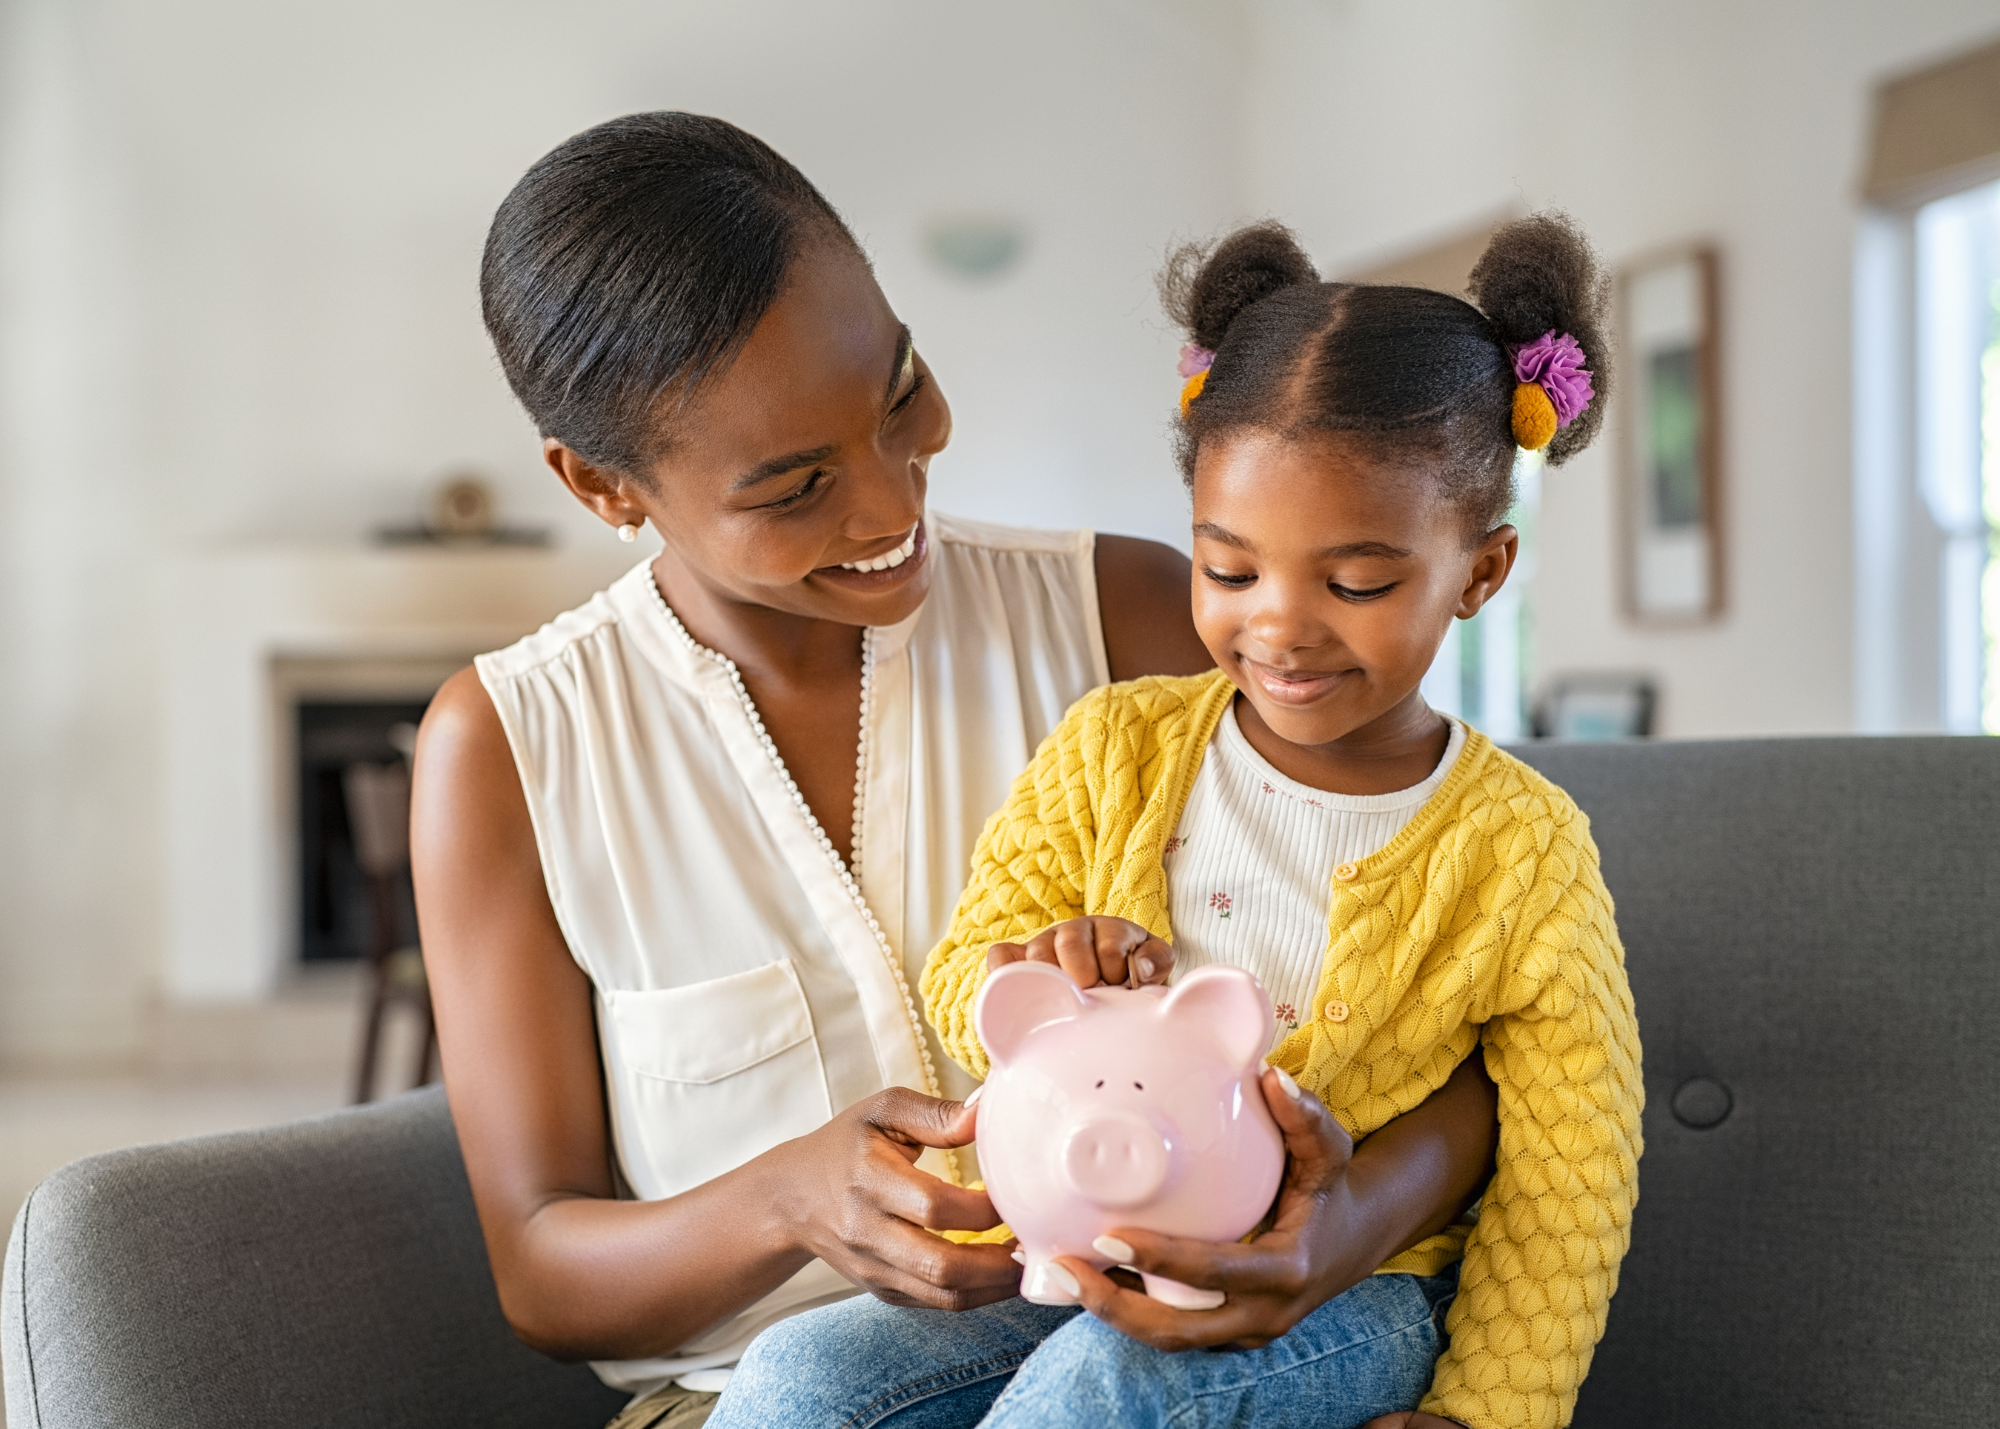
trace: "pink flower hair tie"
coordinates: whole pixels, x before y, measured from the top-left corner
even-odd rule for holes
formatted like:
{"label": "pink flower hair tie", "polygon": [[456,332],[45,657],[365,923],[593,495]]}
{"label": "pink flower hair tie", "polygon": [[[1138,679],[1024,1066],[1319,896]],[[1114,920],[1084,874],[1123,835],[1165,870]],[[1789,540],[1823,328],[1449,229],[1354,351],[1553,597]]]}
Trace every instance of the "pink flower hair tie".
{"label": "pink flower hair tie", "polygon": [[1517,382],[1513,404],[1512,427],[1516,443],[1524,449],[1538,450],[1546,446],[1558,430],[1576,419],[1588,406],[1594,395],[1592,376],[1579,343],[1572,335],[1551,330],[1529,343],[1506,345]]}
{"label": "pink flower hair tie", "polygon": [[1180,414],[1185,418],[1193,401],[1201,395],[1215,357],[1213,352],[1190,341],[1180,349],[1180,358],[1177,369],[1178,375],[1185,379],[1179,401]]}

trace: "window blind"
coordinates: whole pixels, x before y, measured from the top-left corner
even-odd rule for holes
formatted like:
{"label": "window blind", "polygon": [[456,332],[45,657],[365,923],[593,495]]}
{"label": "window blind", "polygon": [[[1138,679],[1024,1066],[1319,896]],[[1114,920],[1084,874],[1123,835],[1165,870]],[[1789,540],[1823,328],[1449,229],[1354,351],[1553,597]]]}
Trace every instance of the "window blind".
{"label": "window blind", "polygon": [[1910,207],[2000,176],[2000,40],[1882,84],[1877,90],[1871,146],[1863,191],[1868,202],[1888,207]]}

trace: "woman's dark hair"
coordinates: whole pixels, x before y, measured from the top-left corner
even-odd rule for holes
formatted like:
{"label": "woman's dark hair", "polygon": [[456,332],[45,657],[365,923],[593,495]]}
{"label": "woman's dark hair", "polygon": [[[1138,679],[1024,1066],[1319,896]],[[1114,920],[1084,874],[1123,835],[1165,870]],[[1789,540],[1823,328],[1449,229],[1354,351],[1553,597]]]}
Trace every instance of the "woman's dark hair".
{"label": "woman's dark hair", "polygon": [[662,398],[671,393],[680,407],[729,362],[780,292],[791,262],[808,242],[828,236],[854,243],[837,212],[798,170],[763,142],[722,120],[677,111],[627,115],[575,135],[531,167],[501,204],[488,234],[480,273],[483,318],[511,387],[544,436],[555,438],[591,462],[641,477],[672,441]]}
{"label": "woman's dark hair", "polygon": [[1544,454],[1558,465],[1588,445],[1601,425],[1612,365],[1606,332],[1609,288],[1587,239],[1567,216],[1548,212],[1500,226],[1471,275],[1472,302],[1418,287],[1322,282],[1293,233],[1273,221],[1241,229],[1209,249],[1190,244],[1172,254],[1159,282],[1165,308],[1196,344],[1216,353],[1205,384],[1180,421],[1177,455],[1189,481],[1200,444],[1224,432],[1255,427],[1293,438],[1327,433],[1357,444],[1373,458],[1429,468],[1480,535],[1499,524],[1512,502],[1514,372],[1507,349],[1552,331],[1574,335],[1591,370],[1595,394],[1585,410],[1557,432]]}

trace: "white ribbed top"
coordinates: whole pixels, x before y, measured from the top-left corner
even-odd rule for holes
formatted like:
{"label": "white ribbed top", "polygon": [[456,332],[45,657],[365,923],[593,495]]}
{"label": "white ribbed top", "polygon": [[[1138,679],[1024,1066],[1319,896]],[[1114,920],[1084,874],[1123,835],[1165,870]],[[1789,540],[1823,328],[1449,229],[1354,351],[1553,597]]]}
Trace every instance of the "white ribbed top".
{"label": "white ribbed top", "polygon": [[1384,795],[1347,795],[1320,790],[1285,777],[1255,750],[1241,731],[1233,704],[1219,722],[1164,860],[1176,954],[1176,977],[1210,962],[1242,967],[1260,980],[1278,1012],[1278,1039],[1295,1029],[1319,981],[1326,949],[1333,869],[1380,851],[1406,827],[1448,776],[1466,742],[1466,726],[1452,719],[1448,746],[1436,770],[1419,785]]}

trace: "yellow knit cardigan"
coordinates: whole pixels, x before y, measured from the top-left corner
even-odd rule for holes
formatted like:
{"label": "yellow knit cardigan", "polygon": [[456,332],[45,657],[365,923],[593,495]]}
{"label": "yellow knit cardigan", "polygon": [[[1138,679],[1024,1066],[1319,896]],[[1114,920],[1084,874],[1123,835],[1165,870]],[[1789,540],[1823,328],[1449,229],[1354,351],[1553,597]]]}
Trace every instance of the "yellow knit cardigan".
{"label": "yellow knit cardigan", "polygon": [[[1499,1089],[1500,1149],[1475,1228],[1456,1227],[1399,1255],[1380,1271],[1434,1274],[1462,1254],[1460,1290],[1446,1322],[1450,1339],[1422,1408],[1480,1429],[1539,1429],[1566,1424],[1605,1322],[1636,1203],[1642,1096],[1638,1031],[1611,906],[1585,816],[1560,789],[1474,733],[1442,786],[1388,847],[1334,875],[1326,958],[1310,1016],[1269,1058],[1321,1098],[1354,1136],[1364,1136],[1436,1091],[1478,1043]],[[1110,685],[1083,698],[1045,742],[984,830],[948,936],[929,956],[920,987],[946,1050],[977,1077],[989,1068],[970,1021],[988,947],[1084,914],[1118,915],[1171,938],[1163,857],[1216,724],[1236,691],[1221,673]]]}

